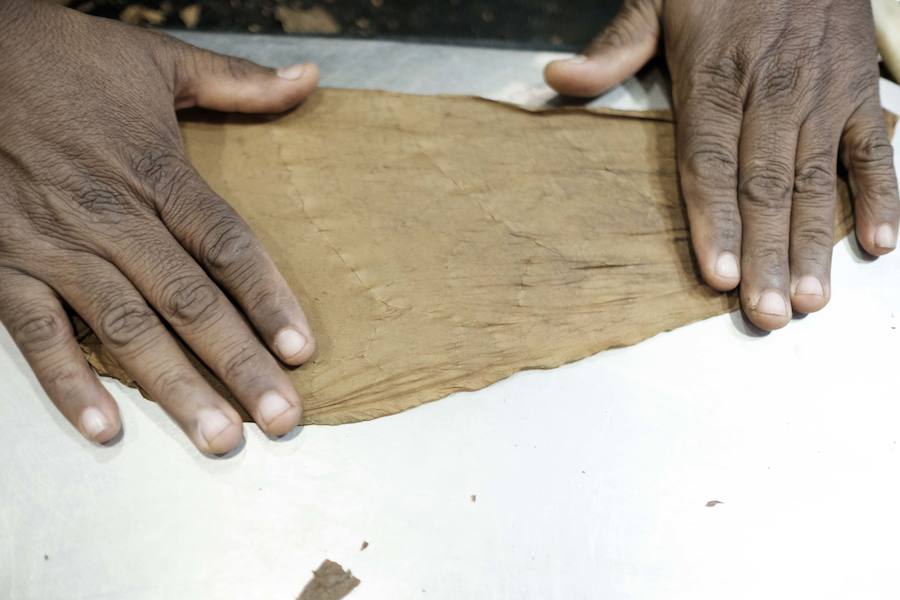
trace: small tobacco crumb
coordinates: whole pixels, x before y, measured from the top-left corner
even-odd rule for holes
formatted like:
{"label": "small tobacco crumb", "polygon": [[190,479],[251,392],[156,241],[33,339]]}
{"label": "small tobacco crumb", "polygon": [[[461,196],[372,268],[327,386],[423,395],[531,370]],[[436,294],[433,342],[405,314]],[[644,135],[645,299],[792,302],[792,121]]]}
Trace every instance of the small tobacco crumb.
{"label": "small tobacco crumb", "polygon": [[714,507],[719,504],[723,504],[724,502],[716,500],[710,500],[704,505],[707,507]]}
{"label": "small tobacco crumb", "polygon": [[326,559],[313,573],[313,578],[304,588],[296,600],[340,600],[346,597],[361,582],[348,570],[344,570],[342,566],[332,561]]}
{"label": "small tobacco crumb", "polygon": [[477,498],[477,495],[474,494],[470,496],[470,501],[473,503],[475,503]]}
{"label": "small tobacco crumb", "polygon": [[49,560],[49,556],[46,554],[44,554],[43,557],[45,561]]}
{"label": "small tobacco crumb", "polygon": [[366,549],[369,545],[370,544],[366,541],[363,541],[361,547],[360,546],[360,551],[362,551]]}

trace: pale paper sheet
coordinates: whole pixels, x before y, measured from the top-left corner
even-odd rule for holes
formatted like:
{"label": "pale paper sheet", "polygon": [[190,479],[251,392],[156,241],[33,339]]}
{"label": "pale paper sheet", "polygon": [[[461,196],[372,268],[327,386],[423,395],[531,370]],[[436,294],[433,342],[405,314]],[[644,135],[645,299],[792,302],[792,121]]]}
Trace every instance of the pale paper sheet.
{"label": "pale paper sheet", "polygon": [[[220,122],[195,120],[182,124],[188,154],[201,174],[251,225],[304,305],[318,340],[317,356],[290,375],[305,404],[304,423],[337,424],[384,416],[463,390],[475,390],[526,368],[552,368],[608,348],[632,344],[657,333],[736,308],[736,296],[713,293],[700,280],[692,256],[676,172],[673,124],[666,113],[601,114],[575,108],[533,113],[514,107],[470,97],[415,96],[381,92],[322,89],[294,113],[272,121],[223,116]],[[129,382],[92,335],[84,333],[82,343],[95,368]],[[852,225],[845,184],[840,184],[835,236],[843,237]]]}

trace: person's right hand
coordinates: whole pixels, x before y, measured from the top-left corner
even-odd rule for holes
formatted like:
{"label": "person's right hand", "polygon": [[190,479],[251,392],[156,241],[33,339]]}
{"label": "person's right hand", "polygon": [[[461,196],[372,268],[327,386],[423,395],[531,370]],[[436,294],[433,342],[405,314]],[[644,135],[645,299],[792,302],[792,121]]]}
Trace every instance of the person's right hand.
{"label": "person's right hand", "polygon": [[202,452],[220,454],[235,448],[242,439],[242,418],[191,365],[175,337],[179,337],[217,375],[267,434],[282,435],[299,423],[302,405],[288,378],[266,346],[289,365],[301,364],[314,353],[314,339],[296,298],[244,221],[204,183],[185,158],[174,109],[198,106],[229,112],[282,112],[302,101],[317,86],[318,72],[314,65],[298,65],[277,71],[198,49],[168,37],[40,2],[5,0],[0,9],[0,317],[54,404],[84,436],[100,444],[117,436],[121,426],[117,405],[89,367],[76,342],[63,302],[78,312],[137,383],[170,414]]}

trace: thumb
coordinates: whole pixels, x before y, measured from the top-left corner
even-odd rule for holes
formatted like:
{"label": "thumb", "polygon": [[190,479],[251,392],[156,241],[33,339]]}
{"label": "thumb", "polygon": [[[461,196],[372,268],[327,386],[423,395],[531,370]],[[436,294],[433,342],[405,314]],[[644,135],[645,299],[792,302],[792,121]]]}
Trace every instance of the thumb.
{"label": "thumb", "polygon": [[226,112],[257,113],[278,113],[291,109],[302,101],[316,88],[319,78],[318,68],[313,64],[299,64],[278,69],[271,69],[243,59],[221,55],[185,44],[177,44],[174,54],[174,88],[176,109],[198,106],[204,108]]}
{"label": "thumb", "polygon": [[546,82],[560,94],[584,97],[597,96],[607,91],[633,75],[653,57],[657,50],[660,34],[660,11],[662,0],[625,0],[623,7],[606,29],[588,45],[583,54],[570,59],[553,61],[545,67],[544,75]]}

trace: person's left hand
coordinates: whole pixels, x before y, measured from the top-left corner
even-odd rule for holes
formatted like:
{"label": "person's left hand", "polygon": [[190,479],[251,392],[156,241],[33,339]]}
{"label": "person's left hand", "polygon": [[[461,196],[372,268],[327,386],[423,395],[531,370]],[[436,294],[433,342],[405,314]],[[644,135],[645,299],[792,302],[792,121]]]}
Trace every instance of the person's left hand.
{"label": "person's left hand", "polygon": [[626,0],[619,15],[579,58],[549,63],[545,80],[560,93],[579,96],[599,95],[635,73],[656,53],[662,35],[672,80],[680,183],[686,203],[694,250],[704,279],[713,288],[724,292],[740,285],[741,303],[749,319],[764,330],[786,326],[793,312],[813,312],[825,306],[831,295],[830,273],[839,144],[855,200],[856,232],[860,245],[872,255],[882,255],[894,250],[900,213],[893,156],[879,102],[878,73],[870,0],[769,0],[761,3],[742,0]]}

